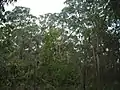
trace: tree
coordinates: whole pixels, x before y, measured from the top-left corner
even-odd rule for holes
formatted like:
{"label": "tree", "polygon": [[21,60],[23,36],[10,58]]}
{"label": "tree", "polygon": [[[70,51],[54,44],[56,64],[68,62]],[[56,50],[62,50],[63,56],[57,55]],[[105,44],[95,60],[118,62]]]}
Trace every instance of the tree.
{"label": "tree", "polygon": [[[73,30],[73,32],[77,34],[74,35],[80,35],[81,39],[80,40],[83,45],[83,47],[81,47],[83,54],[83,55],[79,57],[82,57],[85,53],[86,55],[87,56],[83,57],[84,62],[88,67],[89,65],[88,63],[86,64],[86,62],[91,62],[93,64],[93,68],[96,68],[93,75],[91,75],[89,76],[94,76],[95,73],[96,77],[92,81],[95,79],[96,79],[96,81],[97,85],[93,86],[90,84],[92,88],[97,88],[97,90],[102,90],[100,89],[105,87],[101,85],[102,83],[102,73],[103,73],[102,69],[104,65],[105,67],[109,64],[103,62],[106,62],[107,60],[102,58],[105,57],[110,57],[110,56],[108,56],[104,53],[108,53],[108,55],[112,55],[106,51],[104,50],[109,49],[103,45],[110,43],[109,40],[111,40],[112,36],[116,35],[115,33],[113,34],[111,33],[115,31],[112,28],[112,32],[109,32],[108,27],[113,27],[111,26],[112,22],[110,21],[115,20],[116,22],[116,18],[114,16],[115,14],[111,11],[109,11],[109,7],[106,7],[108,3],[99,0],[97,1],[91,0],[93,1],[88,1],[80,0],[82,1],[72,0],[66,0],[66,2],[65,2],[68,6],[63,9],[61,16],[61,18],[65,18],[61,20],[63,20],[63,22],[68,23],[64,25],[68,25],[69,30]],[[109,63],[113,60],[115,60],[115,63],[118,56],[111,56],[113,58],[110,62],[109,59],[109,58],[108,59]],[[85,86],[86,87],[90,88],[91,87],[84,84],[84,89],[84,90],[86,89]],[[116,42],[117,43],[115,46],[115,47],[118,47],[118,38]],[[116,49],[112,50],[110,51],[112,52],[116,51],[115,50]],[[107,39],[107,35],[110,35],[109,39],[108,37]],[[116,50],[117,53],[119,49],[117,48]],[[86,78],[90,78],[92,77],[88,77]],[[114,38],[113,38],[114,40],[116,39]],[[76,33],[79,32],[78,34]],[[93,55],[92,53],[93,51]],[[84,81],[83,83],[85,83]],[[112,13],[114,14],[111,14]],[[106,42],[107,41],[109,42]],[[87,74],[89,75],[88,73]],[[98,87],[95,87],[96,86]]]}
{"label": "tree", "polygon": [[18,0],[0,0],[0,10],[5,11],[4,5],[6,4],[10,4],[17,1]]}
{"label": "tree", "polygon": [[[1,86],[1,88],[5,88],[6,89],[11,87],[11,88],[15,89],[18,85],[22,83],[27,85],[25,82],[20,82],[17,80],[20,76],[22,78],[18,80],[20,80],[24,79],[24,73],[20,72],[22,71],[27,73],[25,74],[27,74],[31,73],[24,70],[29,67],[31,66],[29,65],[35,61],[32,61],[35,55],[34,54],[36,49],[33,49],[33,47],[35,48],[37,47],[36,42],[38,41],[34,38],[38,37],[36,36],[39,31],[38,25],[36,23],[36,17],[30,14],[29,13],[29,9],[27,8],[21,7],[17,7],[12,11],[7,11],[5,12],[6,22],[5,24],[1,26],[1,35],[0,40],[1,50],[1,54],[0,54],[3,59],[2,58],[2,62],[5,62],[5,66],[1,67],[2,68],[6,68],[8,69],[4,70],[5,74],[7,72],[6,77],[2,77],[0,78],[6,83],[2,83],[7,85],[9,83],[8,87]],[[30,79],[26,77],[26,80]],[[14,77],[17,75],[18,75],[18,77]],[[22,67],[25,67],[23,70]],[[3,72],[2,76],[4,75],[4,73]],[[19,84],[16,84],[17,83]]]}
{"label": "tree", "polygon": [[[54,24],[52,27],[52,23],[51,23],[44,18],[42,18],[46,21],[44,23],[40,23],[39,26],[36,23],[38,19],[29,13],[29,8],[21,7],[17,7],[11,11],[6,11],[5,14],[6,20],[7,20],[5,24],[1,26],[1,39],[0,37],[1,52],[0,54],[3,59],[2,58],[1,69],[4,72],[0,74],[1,76],[1,81],[0,83],[1,89],[10,89],[14,90],[19,89],[26,89],[30,90],[33,89],[37,89],[39,88],[44,90],[45,89],[63,89],[67,90],[73,88],[71,89],[79,88],[79,84],[80,82],[78,78],[80,78],[79,74],[78,76],[79,69],[75,66],[77,65],[71,58],[72,56],[76,56],[72,55],[75,51],[74,50],[73,44],[71,41],[63,42],[66,41],[66,36],[67,36],[64,30],[56,26],[54,26],[58,24]],[[49,18],[53,23],[54,19],[50,18]],[[46,24],[47,28],[44,28],[44,24]]]}
{"label": "tree", "polygon": [[3,6],[10,4],[14,2],[17,2],[17,0],[0,0],[0,23],[1,21],[0,25],[6,21],[5,18],[4,11],[5,13],[5,7]]}
{"label": "tree", "polygon": [[120,64],[119,60],[120,56],[119,48],[120,44],[119,40],[120,36],[119,29],[119,21],[120,23],[119,17],[116,17],[116,13],[112,10],[110,10],[109,3],[110,2],[98,0],[66,0],[66,7],[59,13],[40,15],[38,18],[30,14],[30,9],[23,7],[16,7],[11,11],[6,11],[5,16],[6,22],[0,26],[0,31],[1,29],[0,36],[0,65],[0,71],[3,73],[0,73],[0,89],[4,89],[4,90],[8,89],[17,90],[15,89],[30,90],[36,89],[41,90],[62,90],[60,89],[67,90],[109,90],[119,90],[120,80],[119,76],[120,74]]}
{"label": "tree", "polygon": [[119,11],[120,9],[120,1],[118,0],[110,0],[106,1],[108,2],[108,7],[112,8],[110,9],[114,11],[115,15],[119,17],[120,15]]}

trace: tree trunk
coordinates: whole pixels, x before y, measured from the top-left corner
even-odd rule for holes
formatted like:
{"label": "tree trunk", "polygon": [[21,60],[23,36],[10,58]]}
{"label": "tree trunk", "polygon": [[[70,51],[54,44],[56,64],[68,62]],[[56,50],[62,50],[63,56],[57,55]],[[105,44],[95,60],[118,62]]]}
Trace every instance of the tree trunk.
{"label": "tree trunk", "polygon": [[[83,69],[83,90],[86,90],[86,69],[84,64],[84,69]],[[85,64],[85,63],[84,63]]]}
{"label": "tree trunk", "polygon": [[97,90],[101,90],[100,79],[100,62],[98,52],[99,54],[99,40],[97,35],[97,46],[96,50],[97,48],[96,57],[96,63],[97,75]]}

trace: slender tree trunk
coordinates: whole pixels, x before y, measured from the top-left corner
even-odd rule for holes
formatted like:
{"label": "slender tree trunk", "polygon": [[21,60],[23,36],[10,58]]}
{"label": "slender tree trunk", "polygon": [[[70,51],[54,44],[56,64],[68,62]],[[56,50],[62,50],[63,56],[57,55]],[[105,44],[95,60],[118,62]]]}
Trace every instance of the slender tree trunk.
{"label": "slender tree trunk", "polygon": [[98,51],[95,51],[94,45],[93,48],[93,58],[95,62],[96,60],[96,83],[97,81],[96,85],[97,83],[96,88],[97,90],[101,90],[100,79],[100,62],[98,53],[99,51],[99,44],[98,39],[99,41],[98,37],[96,37],[97,39],[96,50]]}
{"label": "slender tree trunk", "polygon": [[86,90],[86,69],[84,64],[83,75],[83,90]]}
{"label": "slender tree trunk", "polygon": [[[92,48],[93,54],[93,58],[95,62],[97,68],[96,59],[95,51],[94,47]],[[97,85],[96,83],[95,88],[97,90]],[[96,71],[96,75],[97,77],[97,73]]]}
{"label": "slender tree trunk", "polygon": [[97,90],[101,90],[100,79],[100,62],[98,52],[99,54],[99,39],[97,35],[97,46],[96,50],[97,48],[96,57],[96,63],[97,75]]}

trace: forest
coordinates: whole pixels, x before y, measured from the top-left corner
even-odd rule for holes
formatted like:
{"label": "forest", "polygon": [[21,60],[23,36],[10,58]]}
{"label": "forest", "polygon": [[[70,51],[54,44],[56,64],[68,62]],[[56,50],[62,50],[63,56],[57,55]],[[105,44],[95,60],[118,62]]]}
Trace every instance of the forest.
{"label": "forest", "polygon": [[11,4],[9,3],[13,2],[17,0],[1,0],[0,3],[0,90],[120,90],[120,0],[65,0],[65,6],[60,13],[48,13],[43,15],[35,16],[30,13],[30,8],[20,6],[16,6],[12,11],[6,11],[4,7],[4,3]]}

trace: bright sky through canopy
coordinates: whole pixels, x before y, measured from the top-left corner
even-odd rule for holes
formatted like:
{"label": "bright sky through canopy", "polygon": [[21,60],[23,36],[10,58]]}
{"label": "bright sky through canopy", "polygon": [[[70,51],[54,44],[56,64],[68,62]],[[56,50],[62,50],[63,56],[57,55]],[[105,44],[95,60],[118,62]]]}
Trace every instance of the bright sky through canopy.
{"label": "bright sky through canopy", "polygon": [[5,8],[8,10],[10,10],[14,8],[15,5],[16,6],[20,6],[27,7],[31,9],[31,13],[35,15],[39,15],[47,13],[57,13],[61,11],[64,6],[64,4],[65,0],[18,0],[17,3],[14,4],[14,6],[13,5],[10,5]]}

